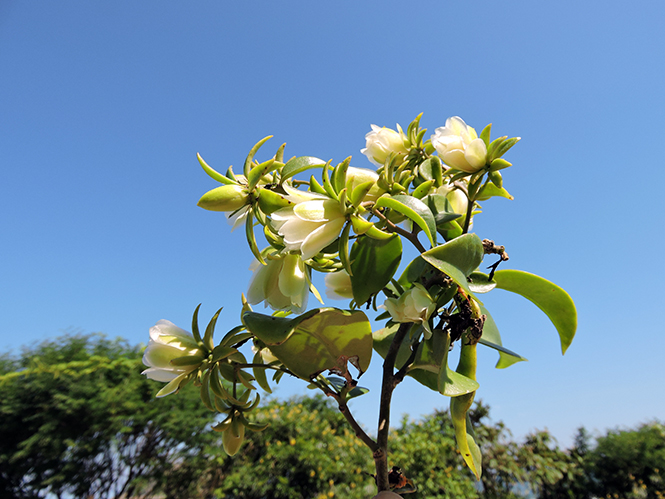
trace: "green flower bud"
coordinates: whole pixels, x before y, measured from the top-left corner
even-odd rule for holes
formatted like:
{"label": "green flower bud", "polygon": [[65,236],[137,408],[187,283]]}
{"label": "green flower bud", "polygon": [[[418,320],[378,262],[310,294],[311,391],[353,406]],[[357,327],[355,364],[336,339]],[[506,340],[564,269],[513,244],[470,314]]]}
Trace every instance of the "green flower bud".
{"label": "green flower bud", "polygon": [[244,440],[245,428],[237,417],[234,416],[229,427],[222,435],[222,441],[225,452],[230,456],[234,456],[239,450]]}
{"label": "green flower bud", "polygon": [[246,189],[239,185],[223,185],[207,192],[200,199],[197,204],[200,207],[212,211],[234,211],[246,205],[249,197]]}
{"label": "green flower bud", "polygon": [[489,178],[494,185],[500,189],[501,187],[502,189],[502,176],[500,172],[498,171],[490,171],[489,174]]}

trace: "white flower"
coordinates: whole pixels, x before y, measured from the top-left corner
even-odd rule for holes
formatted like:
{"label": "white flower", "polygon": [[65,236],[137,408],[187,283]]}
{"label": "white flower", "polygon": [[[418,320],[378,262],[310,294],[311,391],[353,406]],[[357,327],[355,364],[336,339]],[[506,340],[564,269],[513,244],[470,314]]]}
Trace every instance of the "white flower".
{"label": "white flower", "polygon": [[297,190],[285,185],[285,190],[290,194],[286,197],[296,205],[280,209],[271,214],[272,223],[283,238],[286,251],[301,251],[303,261],[313,257],[337,238],[346,221],[344,211],[339,202],[321,194]]}
{"label": "white flower", "polygon": [[232,232],[237,229],[240,225],[244,224],[250,211],[253,207],[250,205],[248,205],[234,212],[226,214],[228,224],[232,226],[231,231]]}
{"label": "white flower", "polygon": [[362,149],[361,153],[365,154],[372,163],[378,166],[383,166],[385,161],[391,153],[400,154],[407,154],[408,152],[404,145],[401,127],[399,132],[385,127],[381,127],[371,124],[372,131],[366,134],[366,148]]}
{"label": "white flower", "polygon": [[439,187],[435,191],[435,193],[446,196],[454,212],[465,216],[468,205],[468,199],[462,190],[456,188],[448,183]]}
{"label": "white flower", "polygon": [[194,359],[192,365],[180,366],[175,366],[170,362],[177,358],[187,356],[198,356],[202,362],[206,354],[197,343],[192,334],[180,328],[167,320],[161,320],[150,329],[150,340],[144,352],[142,361],[148,368],[141,373],[154,380],[168,383],[156,396],[161,397],[174,392],[178,389],[180,382],[191,372],[198,368],[202,364]]}
{"label": "white flower", "polygon": [[247,298],[248,302],[253,305],[262,302],[275,310],[291,311],[299,314],[306,310],[309,291],[309,283],[304,262],[300,255],[294,254],[281,254],[272,256],[266,259],[267,266],[255,261],[249,269],[255,271],[250,283]]}
{"label": "white flower", "polygon": [[363,198],[364,201],[376,201],[385,191],[379,187],[377,183],[379,176],[375,171],[366,168],[348,167],[346,177],[347,196],[350,196],[354,189],[361,184],[371,181],[375,183]]}
{"label": "white flower", "polygon": [[435,129],[435,134],[431,136],[431,141],[442,161],[453,168],[470,173],[474,173],[485,166],[487,158],[487,148],[484,141],[479,138],[474,128],[469,126],[460,117],[451,117],[446,120],[446,126]]}
{"label": "white flower", "polygon": [[414,286],[405,292],[398,298],[387,298],[382,306],[388,311],[395,322],[404,323],[421,323],[425,331],[425,339],[431,337],[432,332],[428,322],[429,318],[435,310],[436,306],[428,292],[421,284],[415,283]]}
{"label": "white flower", "polygon": [[326,274],[325,278],[326,292],[327,297],[334,300],[344,300],[353,299],[353,294],[351,280],[350,276],[346,270],[339,270],[341,271]]}

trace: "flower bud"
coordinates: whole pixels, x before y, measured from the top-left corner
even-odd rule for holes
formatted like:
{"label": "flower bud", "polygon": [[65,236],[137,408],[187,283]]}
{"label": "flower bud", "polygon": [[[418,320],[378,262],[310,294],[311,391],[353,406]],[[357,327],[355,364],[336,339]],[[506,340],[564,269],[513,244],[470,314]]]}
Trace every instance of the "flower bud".
{"label": "flower bud", "polygon": [[342,270],[334,273],[329,273],[325,276],[326,296],[331,299],[338,300],[346,300],[353,299],[352,285],[350,276],[346,270]]}
{"label": "flower bud", "polygon": [[445,195],[450,204],[451,207],[455,213],[465,216],[468,205],[468,201],[467,197],[462,190],[454,188],[451,184],[446,184],[436,189],[436,194]]}
{"label": "flower bud", "polygon": [[[170,383],[157,393],[159,397],[175,392],[179,387],[177,380],[183,381],[188,374],[198,368],[207,354],[199,345],[191,334],[166,320],[161,320],[150,329],[150,340],[144,352],[142,362],[149,368],[141,372],[149,378],[158,381]],[[172,361],[184,357],[191,357],[191,362],[187,362],[183,365],[179,361],[176,366]]]}
{"label": "flower bud", "polygon": [[356,187],[367,182],[374,182],[374,184],[364,196],[363,201],[374,201],[385,192],[377,183],[379,176],[375,171],[364,168],[348,167],[346,178],[346,186],[348,194],[352,193]]}
{"label": "flower bud", "polygon": [[406,291],[398,298],[387,298],[382,307],[388,311],[395,322],[404,323],[412,322],[422,324],[425,330],[425,338],[430,338],[432,333],[428,322],[429,318],[436,309],[436,305],[432,298],[424,287],[420,284],[416,283],[413,287]]}
{"label": "flower bud", "polygon": [[211,190],[204,194],[196,204],[200,207],[212,211],[234,211],[239,209],[246,205],[248,201],[248,193],[246,189],[239,185],[232,184],[230,185],[224,185]]}
{"label": "flower bud", "polygon": [[362,149],[361,153],[365,154],[372,163],[378,166],[383,166],[386,160],[391,153],[398,154],[407,154],[408,150],[405,148],[403,138],[401,133],[385,127],[381,128],[375,125],[371,125],[372,131],[366,134],[366,148]]}
{"label": "flower bud", "polygon": [[486,166],[487,158],[487,147],[484,141],[479,138],[474,128],[469,126],[460,117],[451,117],[446,120],[446,126],[435,129],[435,134],[431,136],[431,142],[442,161],[452,168],[469,173],[474,173]]}
{"label": "flower bud", "polygon": [[233,417],[230,427],[222,433],[222,441],[225,452],[230,456],[234,456],[239,450],[244,440],[245,429],[244,425],[240,422],[239,418]]}
{"label": "flower bud", "polygon": [[266,261],[267,265],[262,265],[256,260],[250,268],[254,272],[247,295],[248,302],[253,305],[263,302],[275,310],[285,310],[300,314],[306,309],[309,292],[309,284],[306,274],[306,267],[300,255],[294,254],[271,255]]}

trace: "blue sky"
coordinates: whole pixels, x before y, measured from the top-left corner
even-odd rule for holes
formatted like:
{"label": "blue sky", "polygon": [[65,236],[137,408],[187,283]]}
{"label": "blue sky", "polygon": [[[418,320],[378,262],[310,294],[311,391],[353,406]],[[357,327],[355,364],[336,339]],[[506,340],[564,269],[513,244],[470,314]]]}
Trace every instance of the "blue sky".
{"label": "blue sky", "polygon": [[[240,230],[231,234],[222,216],[195,207],[199,196],[216,185],[196,164],[197,151],[215,168],[240,167],[251,145],[272,133],[264,159],[284,141],[287,155],[312,155],[338,162],[353,154],[353,166],[371,166],[360,152],[370,124],[406,126],[420,111],[430,132],[456,114],[479,130],[491,121],[495,135],[522,136],[522,140],[506,157],[515,165],[504,172],[504,184],[516,200],[489,200],[473,226],[479,235],[505,245],[511,257],[508,267],[532,271],[561,285],[576,299],[579,315],[578,335],[565,357],[561,357],[555,330],[533,304],[497,290],[484,300],[501,329],[505,345],[530,359],[506,370],[494,370],[495,351],[482,351],[479,395],[519,438],[535,428],[548,428],[566,446],[579,425],[598,430],[665,417],[663,302],[660,252],[663,247],[663,138],[665,134],[665,41],[660,30],[665,10],[663,2],[539,2],[374,2],[229,2],[119,1],[100,3],[73,1],[42,3],[5,0],[0,5],[0,349],[13,349],[67,332],[100,332],[146,343],[148,328],[163,317],[186,327],[198,302],[205,319],[224,305],[218,328],[231,328],[239,322],[240,293],[246,290],[251,259]],[[398,389],[392,411],[417,416],[447,405],[447,400],[410,381]],[[376,358],[363,382],[374,391],[355,402],[354,409],[369,428],[375,427],[379,363]],[[277,391],[280,397],[305,391],[300,384],[288,383]]]}

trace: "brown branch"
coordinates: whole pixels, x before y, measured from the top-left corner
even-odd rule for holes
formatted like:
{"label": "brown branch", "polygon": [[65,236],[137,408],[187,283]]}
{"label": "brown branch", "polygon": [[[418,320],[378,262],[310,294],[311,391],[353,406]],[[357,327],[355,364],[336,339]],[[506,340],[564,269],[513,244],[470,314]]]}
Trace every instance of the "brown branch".
{"label": "brown branch", "polygon": [[417,235],[411,232],[407,231],[396,225],[385,217],[381,212],[376,209],[372,209],[372,213],[374,214],[384,221],[385,221],[390,231],[401,235],[410,241],[416,248],[421,254],[427,251],[422,245],[418,239]]}
{"label": "brown branch", "polygon": [[351,413],[347,405],[338,401],[339,403],[338,408],[347,421],[351,426],[354,431],[356,436],[374,453],[378,448],[377,442],[372,439],[362,428],[355,419]]}
{"label": "brown branch", "polygon": [[402,343],[411,328],[411,323],[401,323],[395,335],[384,360],[383,369],[383,377],[381,389],[378,427],[377,436],[377,440],[378,448],[373,455],[375,461],[377,486],[379,491],[389,490],[387,457],[388,451],[388,439],[390,423],[390,409],[392,394],[396,385],[395,381],[394,370],[397,354]]}

